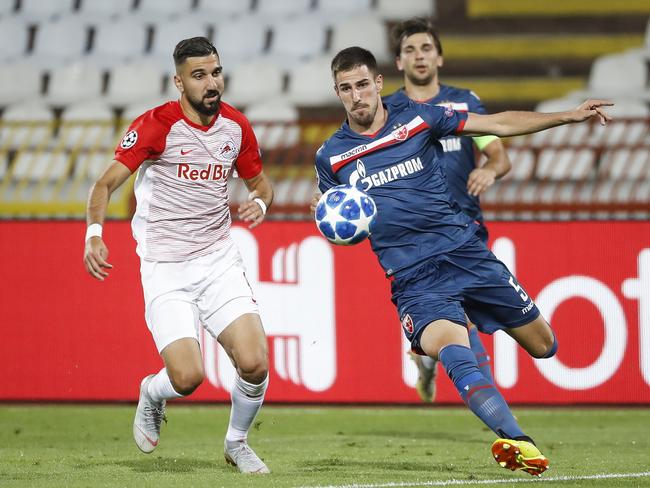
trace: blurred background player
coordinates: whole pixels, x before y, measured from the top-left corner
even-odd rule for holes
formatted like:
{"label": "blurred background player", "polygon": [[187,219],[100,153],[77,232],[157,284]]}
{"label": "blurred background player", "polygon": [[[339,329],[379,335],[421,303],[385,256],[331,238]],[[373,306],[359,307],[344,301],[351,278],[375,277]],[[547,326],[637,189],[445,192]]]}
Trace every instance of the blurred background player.
{"label": "blurred background player", "polygon": [[[438,71],[443,65],[443,49],[439,38],[430,21],[424,18],[414,18],[396,24],[391,32],[391,42],[398,70],[403,72],[404,87],[393,94],[383,98],[384,103],[399,105],[411,100],[416,102],[449,107],[456,110],[483,114],[487,113],[478,96],[470,90],[440,84]],[[495,182],[510,170],[511,164],[504,146],[500,139],[492,135],[471,137],[451,135],[440,140],[444,153],[439,156],[451,195],[462,211],[479,224],[477,235],[487,246],[488,234],[481,210],[479,196]],[[417,366],[419,375],[416,389],[423,401],[428,402],[435,400],[436,361],[432,358],[411,353],[411,357]],[[467,322],[471,348],[477,358],[479,366],[485,377],[492,381],[489,357],[474,325]],[[488,159],[480,167],[476,167],[477,156],[474,146]]]}
{"label": "blurred background player", "polygon": [[102,238],[102,228],[110,195],[139,168],[135,186],[137,206],[132,225],[140,258],[146,321],[165,366],[157,373],[143,378],[133,429],[136,445],[147,454],[157,447],[166,401],[191,394],[204,380],[203,362],[198,339],[199,323],[222,345],[234,364],[237,374],[231,393],[232,403],[230,421],[224,443],[225,460],[245,473],[269,473],[268,468],[247,444],[248,431],[263,402],[268,382],[268,362],[267,343],[254,296],[246,277],[239,251],[230,237],[231,218],[228,202],[227,179],[235,168],[250,190],[250,199],[239,207],[239,216],[252,227],[261,223],[273,198],[272,188],[263,171],[258,145],[248,120],[237,110],[220,100],[225,86],[217,49],[205,37],[195,37],[178,42],[173,54],[176,70],[174,81],[181,95],[179,101],[172,101],[144,113],[133,122],[115,152],[115,161],[93,185],[88,199],[86,244],[84,260],[88,273],[103,281],[112,267],[107,261],[108,250]]}
{"label": "blurred background player", "polygon": [[374,56],[364,48],[352,47],[341,51],[332,59],[331,68],[336,92],[346,111],[347,121],[321,146],[316,155],[316,169],[321,193],[339,184],[358,184],[376,201],[377,214],[371,238],[372,248],[391,283],[392,301],[396,306],[403,329],[414,350],[440,360],[466,405],[499,437],[492,445],[492,454],[501,467],[539,475],[547,469],[548,461],[520,427],[495,385],[484,376],[469,345],[466,314],[485,333],[505,330],[534,358],[550,358],[558,348],[554,333],[532,300],[506,268],[476,235],[479,226],[461,212],[452,200],[439,160],[438,138],[454,134],[493,134],[507,136],[535,132],[548,128],[598,117],[603,125],[609,118],[600,108],[611,103],[595,100],[587,101],[572,111],[549,114],[530,112],[503,112],[492,115],[477,114],[409,101],[399,106],[383,105],[380,94],[384,83]]}

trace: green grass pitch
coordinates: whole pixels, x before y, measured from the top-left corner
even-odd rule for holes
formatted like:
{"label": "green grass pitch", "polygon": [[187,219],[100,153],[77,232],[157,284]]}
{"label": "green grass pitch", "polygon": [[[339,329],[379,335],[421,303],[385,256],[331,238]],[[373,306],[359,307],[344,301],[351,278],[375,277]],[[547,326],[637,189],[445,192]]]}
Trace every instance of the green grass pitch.
{"label": "green grass pitch", "polygon": [[[130,434],[135,407],[131,405],[101,406],[69,405],[0,405],[0,486],[5,487],[278,487],[366,486],[374,488],[404,486],[529,486],[533,478],[522,472],[513,473],[498,467],[491,457],[489,449],[495,436],[463,408],[416,407],[412,408],[356,407],[306,407],[264,406],[249,437],[251,445],[273,470],[269,476],[241,475],[223,461],[222,444],[229,413],[227,406],[170,404],[167,411],[168,423],[163,425],[160,447],[148,456],[138,451]],[[533,436],[551,463],[551,469],[543,476],[544,486],[625,487],[650,486],[650,409],[515,408],[515,413],[526,432]],[[612,475],[601,479],[595,475]]]}

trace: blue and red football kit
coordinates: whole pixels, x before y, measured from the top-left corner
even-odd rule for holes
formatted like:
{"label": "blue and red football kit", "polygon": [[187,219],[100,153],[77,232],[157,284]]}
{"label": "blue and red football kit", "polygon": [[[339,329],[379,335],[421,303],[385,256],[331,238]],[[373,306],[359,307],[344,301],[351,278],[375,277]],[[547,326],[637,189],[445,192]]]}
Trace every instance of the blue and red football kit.
{"label": "blue and red football kit", "polygon": [[479,227],[472,218],[464,214],[450,193],[440,156],[442,149],[440,139],[461,132],[467,118],[467,113],[428,104],[419,104],[409,100],[402,103],[385,105],[388,115],[383,128],[371,136],[358,134],[351,129],[347,122],[321,146],[315,158],[321,192],[340,184],[352,184],[372,195],[377,207],[377,217],[371,229],[371,244],[387,276],[392,278],[392,301],[396,305],[405,333],[415,349],[419,349],[419,335],[425,326],[435,320],[446,319],[466,325],[465,313],[486,334],[502,328],[512,328],[531,322],[539,315],[538,309],[508,270],[475,235]]}

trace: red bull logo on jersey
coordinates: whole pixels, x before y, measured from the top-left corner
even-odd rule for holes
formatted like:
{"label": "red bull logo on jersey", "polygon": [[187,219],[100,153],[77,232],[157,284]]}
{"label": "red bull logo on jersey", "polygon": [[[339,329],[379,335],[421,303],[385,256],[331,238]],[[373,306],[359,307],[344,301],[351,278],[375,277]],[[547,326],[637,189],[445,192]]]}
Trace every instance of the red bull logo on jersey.
{"label": "red bull logo on jersey", "polygon": [[361,182],[361,189],[367,192],[370,188],[380,186],[423,170],[423,165],[419,157],[416,157],[404,162],[399,163],[372,174],[368,174],[364,164],[361,159],[357,159],[356,170],[351,173],[349,180],[350,185],[357,186],[357,182]]}
{"label": "red bull logo on jersey", "polygon": [[235,143],[232,139],[228,139],[219,146],[218,151],[219,159],[230,160],[234,160],[238,155],[238,149]]}
{"label": "red bull logo on jersey", "polygon": [[182,163],[177,166],[177,172],[176,176],[179,178],[194,181],[202,180],[205,181],[225,181],[227,178],[229,173],[229,169],[220,164],[208,164],[207,166],[200,169],[194,168],[190,164]]}

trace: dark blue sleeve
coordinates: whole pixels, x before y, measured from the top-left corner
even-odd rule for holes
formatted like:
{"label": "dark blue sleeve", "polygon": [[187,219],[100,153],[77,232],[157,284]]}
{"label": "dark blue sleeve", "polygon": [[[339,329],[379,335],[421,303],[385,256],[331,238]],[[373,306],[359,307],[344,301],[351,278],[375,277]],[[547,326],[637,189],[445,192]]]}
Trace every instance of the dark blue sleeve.
{"label": "dark blue sleeve", "polygon": [[468,104],[469,112],[480,114],[488,114],[482,102],[478,96],[474,92],[470,91],[468,94]]}
{"label": "dark blue sleeve", "polygon": [[316,161],[315,165],[317,176],[318,189],[323,193],[332,187],[340,184],[337,180],[333,172],[328,159],[323,150],[323,146],[316,152]]}
{"label": "dark blue sleeve", "polygon": [[452,109],[428,104],[420,104],[417,106],[420,114],[429,127],[431,134],[437,139],[450,135],[455,135],[463,128],[467,119],[467,113],[453,110]]}

